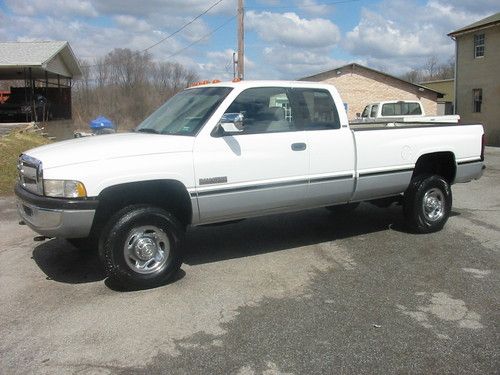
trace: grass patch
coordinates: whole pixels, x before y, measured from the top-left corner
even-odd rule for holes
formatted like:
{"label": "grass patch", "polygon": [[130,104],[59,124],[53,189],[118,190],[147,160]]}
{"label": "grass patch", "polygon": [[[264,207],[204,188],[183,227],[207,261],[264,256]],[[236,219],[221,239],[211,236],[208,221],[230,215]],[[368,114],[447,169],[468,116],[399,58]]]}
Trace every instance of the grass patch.
{"label": "grass patch", "polygon": [[34,132],[27,132],[13,131],[8,135],[0,138],[0,196],[11,195],[17,178],[17,163],[19,155],[24,151],[50,142],[51,141]]}

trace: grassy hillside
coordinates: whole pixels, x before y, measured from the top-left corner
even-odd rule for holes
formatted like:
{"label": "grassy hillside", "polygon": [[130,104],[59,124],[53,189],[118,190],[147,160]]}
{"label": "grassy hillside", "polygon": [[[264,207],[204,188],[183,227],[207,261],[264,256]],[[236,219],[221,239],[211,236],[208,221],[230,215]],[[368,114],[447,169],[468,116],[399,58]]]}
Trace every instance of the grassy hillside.
{"label": "grassy hillside", "polygon": [[13,131],[7,136],[0,137],[0,196],[3,196],[13,194],[13,189],[17,176],[17,161],[20,154],[24,151],[50,142],[49,140],[36,133],[32,132]]}

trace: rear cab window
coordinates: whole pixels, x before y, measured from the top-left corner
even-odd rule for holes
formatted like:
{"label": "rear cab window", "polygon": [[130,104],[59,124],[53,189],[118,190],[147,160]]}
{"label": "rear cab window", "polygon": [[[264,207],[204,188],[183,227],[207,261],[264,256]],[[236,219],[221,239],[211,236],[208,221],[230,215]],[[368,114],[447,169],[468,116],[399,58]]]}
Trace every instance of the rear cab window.
{"label": "rear cab window", "polygon": [[396,116],[417,115],[421,115],[422,111],[419,103],[413,102],[398,102],[396,103],[389,103],[383,104],[382,109],[382,116]]}

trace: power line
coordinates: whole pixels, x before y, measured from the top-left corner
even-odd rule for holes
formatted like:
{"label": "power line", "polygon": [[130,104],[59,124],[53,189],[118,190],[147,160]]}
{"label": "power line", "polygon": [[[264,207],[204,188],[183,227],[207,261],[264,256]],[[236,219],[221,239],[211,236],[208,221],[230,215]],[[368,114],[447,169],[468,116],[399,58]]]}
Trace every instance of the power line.
{"label": "power line", "polygon": [[212,35],[219,30],[235,19],[237,15],[233,15],[233,16],[226,20],[225,22],[214,29],[209,33],[196,40],[190,44],[178,50],[172,54],[165,57],[167,59],[173,57],[177,55],[196,44]]}
{"label": "power line", "polygon": [[204,11],[175,31],[167,36],[156,43],[142,50],[141,52],[145,52],[160,44],[174,36],[191,24],[201,17],[206,14],[212,9],[219,4],[226,0],[219,0],[213,4],[208,8]]}
{"label": "power line", "polygon": [[[138,55],[148,51],[176,35],[187,27],[206,14],[215,7],[225,0],[218,0],[209,7],[192,19],[170,34],[158,41],[148,47],[134,53],[134,55]],[[312,7],[326,5],[331,5],[349,3],[358,2],[363,0],[339,0],[337,1],[331,1],[318,4],[312,4],[300,6],[261,6],[246,7],[246,10],[257,9],[286,9],[297,8]],[[208,33],[186,46],[167,56],[167,59],[175,56],[212,35],[237,17],[238,14],[234,15],[209,33]],[[82,66],[84,68],[90,68],[98,66],[100,64],[95,64]]]}
{"label": "power line", "polygon": [[[206,14],[212,9],[218,5],[225,0],[218,0],[209,7],[192,19],[170,34],[163,38],[157,42],[146,48],[136,52],[134,55],[138,55],[148,51],[153,48],[171,38],[187,27]],[[81,67],[88,68],[99,66],[99,64],[95,64],[91,65],[87,65]]]}

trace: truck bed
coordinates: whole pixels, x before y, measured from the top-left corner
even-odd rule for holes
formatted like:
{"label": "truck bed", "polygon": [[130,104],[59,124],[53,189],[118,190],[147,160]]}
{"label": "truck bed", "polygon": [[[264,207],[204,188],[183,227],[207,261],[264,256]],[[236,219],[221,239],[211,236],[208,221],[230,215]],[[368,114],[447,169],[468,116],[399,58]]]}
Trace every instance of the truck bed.
{"label": "truck bed", "polygon": [[[408,187],[417,161],[422,155],[434,153],[452,153],[456,163],[456,172],[454,182],[464,182],[472,180],[481,174],[481,139],[483,130],[481,125],[471,125],[416,123],[400,123],[392,125],[392,123],[367,123],[351,126],[356,144],[356,171],[358,180],[353,200],[357,201],[379,197],[389,196],[400,193]],[[475,142],[470,141],[475,138]]]}

